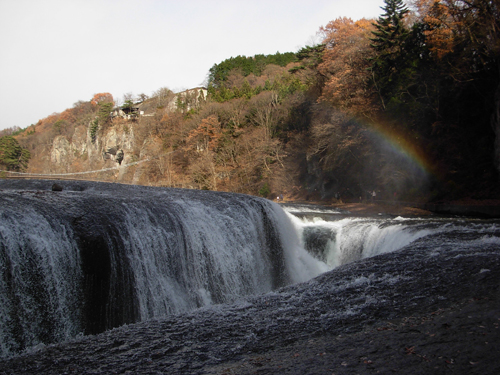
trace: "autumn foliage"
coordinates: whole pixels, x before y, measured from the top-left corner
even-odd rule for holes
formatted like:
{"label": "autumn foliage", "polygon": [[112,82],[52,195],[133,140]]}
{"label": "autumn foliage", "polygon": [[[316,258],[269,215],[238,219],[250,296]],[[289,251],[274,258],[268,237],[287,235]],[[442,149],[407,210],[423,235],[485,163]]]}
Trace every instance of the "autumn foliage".
{"label": "autumn foliage", "polygon": [[100,103],[114,103],[113,96],[109,93],[98,93],[94,95],[90,102],[91,102],[92,105],[96,106]]}
{"label": "autumn foliage", "polygon": [[198,127],[190,132],[187,138],[187,142],[191,147],[197,151],[214,151],[217,149],[218,145],[221,135],[221,129],[220,124],[216,116],[212,115],[204,119],[202,119]]}
{"label": "autumn foliage", "polygon": [[[263,195],[270,198],[279,194],[300,199],[359,201],[367,198],[367,192],[376,190],[380,199],[424,200],[498,196],[498,167],[500,163],[500,13],[499,0],[414,0],[409,8],[400,0],[385,0],[382,14],[377,20],[338,18],[319,28],[320,44],[305,47],[294,53],[230,57],[209,70],[208,97],[201,98],[196,91],[177,96],[165,86],[142,100],[141,107],[148,114],[129,120],[110,116],[114,103],[112,95],[106,92],[95,94],[90,101],[83,101],[60,113],[54,113],[15,137],[31,154],[29,169],[35,172],[62,170],[88,170],[110,165],[110,160],[90,159],[91,152],[80,156],[78,150],[69,155],[67,165],[55,166],[50,163],[51,146],[90,135],[92,142],[84,141],[100,158],[107,150],[97,150],[108,131],[120,135],[128,147],[119,177],[112,173],[91,177],[106,180],[188,188],[220,190]],[[411,150],[432,166],[432,175],[422,170],[407,153],[400,150]],[[124,164],[136,160],[148,161],[125,170]]]}
{"label": "autumn foliage", "polygon": [[323,42],[327,47],[323,55],[323,60],[317,69],[326,78],[321,95],[319,99],[326,102],[347,112],[355,114],[368,113],[374,109],[370,101],[371,91],[369,84],[371,77],[369,69],[370,59],[374,53],[370,46],[369,38],[374,28],[372,23],[365,19],[354,22],[349,18],[343,17],[330,22],[324,27],[320,27],[320,33],[325,36]]}

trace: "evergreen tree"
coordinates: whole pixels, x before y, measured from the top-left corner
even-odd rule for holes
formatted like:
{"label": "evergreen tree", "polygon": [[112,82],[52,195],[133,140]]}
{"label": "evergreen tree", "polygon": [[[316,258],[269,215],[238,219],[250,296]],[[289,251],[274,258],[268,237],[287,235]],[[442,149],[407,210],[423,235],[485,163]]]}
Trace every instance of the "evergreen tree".
{"label": "evergreen tree", "polygon": [[247,77],[250,73],[260,77],[266,66],[272,64],[284,67],[291,62],[296,61],[296,54],[291,52],[283,53],[278,52],[273,55],[255,55],[254,57],[238,56],[227,59],[218,64],[214,64],[212,68],[209,69],[208,85],[219,89],[226,81],[231,71],[239,69],[244,77]]}
{"label": "evergreen tree", "polygon": [[372,69],[374,83],[381,96],[383,106],[386,107],[386,102],[396,95],[398,90],[404,82],[401,82],[409,72],[405,71],[411,64],[409,60],[408,52],[405,48],[405,43],[410,33],[403,23],[405,15],[409,12],[402,0],[385,0],[385,7],[381,7],[385,13],[379,17],[377,21],[374,25],[377,31],[372,32],[374,36],[371,40],[372,42],[371,46],[376,52],[376,57],[372,59],[371,71]]}
{"label": "evergreen tree", "polygon": [[304,47],[296,53],[297,61],[302,64],[290,69],[290,73],[295,73],[301,70],[305,70],[306,68],[316,69],[319,64],[323,61],[323,55],[325,51],[326,45],[324,44],[319,44],[317,45]]}
{"label": "evergreen tree", "polygon": [[10,136],[0,137],[0,169],[6,169],[10,171],[21,171],[27,169],[28,162],[31,156],[29,150],[22,148],[14,137]]}

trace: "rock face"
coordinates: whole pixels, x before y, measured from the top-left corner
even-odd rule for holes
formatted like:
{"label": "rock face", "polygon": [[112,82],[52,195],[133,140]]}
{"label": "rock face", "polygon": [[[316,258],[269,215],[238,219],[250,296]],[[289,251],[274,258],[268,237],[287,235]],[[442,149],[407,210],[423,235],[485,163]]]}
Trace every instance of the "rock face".
{"label": "rock face", "polygon": [[[136,140],[134,134],[134,127],[135,123],[132,121],[124,122],[124,120],[100,132],[93,143],[89,128],[82,126],[76,127],[72,136],[68,138],[66,135],[60,135],[54,138],[49,153],[50,165],[45,167],[45,171],[50,171],[53,173],[65,173],[71,175],[71,171],[75,176],[80,172],[109,170],[107,176],[100,172],[99,178],[115,176],[111,180],[116,181],[134,180],[135,168],[127,176],[125,166],[132,161],[136,161],[140,156],[135,155],[136,151],[141,149],[140,147],[136,149]],[[118,170],[113,171],[114,167]]]}
{"label": "rock face", "polygon": [[61,166],[65,165],[69,165],[71,163],[72,149],[70,142],[63,136],[58,136],[54,138],[50,155],[50,159],[52,163],[57,164]]}
{"label": "rock face", "polygon": [[[142,165],[136,164],[129,166],[129,164],[148,159],[153,154],[158,157],[158,149],[163,146],[156,143],[155,137],[146,135],[149,131],[148,126],[149,120],[154,114],[154,109],[144,112],[139,104],[137,116],[121,115],[122,111],[115,111],[113,118],[103,129],[100,125],[96,132],[92,132],[93,120],[87,126],[81,125],[76,127],[72,135],[59,135],[55,137],[49,150],[43,150],[38,162],[45,164],[30,172],[48,174],[66,174],[70,177],[82,172],[90,179],[105,181],[141,183],[149,184],[140,178],[148,179],[143,174]],[[166,106],[171,110],[175,110],[179,102],[182,102],[185,110],[190,110],[206,100],[207,90],[200,87],[176,94]],[[88,173],[95,171],[100,175]]]}
{"label": "rock face", "polygon": [[74,152],[81,155],[87,153],[89,138],[88,140],[89,134],[88,136],[87,128],[84,126],[80,126],[76,127],[73,135],[71,139],[71,147]]}

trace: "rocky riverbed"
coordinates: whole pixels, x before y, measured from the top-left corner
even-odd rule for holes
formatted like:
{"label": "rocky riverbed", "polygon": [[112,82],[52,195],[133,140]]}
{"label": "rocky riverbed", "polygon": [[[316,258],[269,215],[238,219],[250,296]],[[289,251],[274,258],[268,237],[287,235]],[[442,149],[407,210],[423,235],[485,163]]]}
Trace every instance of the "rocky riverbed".
{"label": "rocky riverbed", "polygon": [[456,240],[457,233],[436,234],[436,246],[430,246],[428,241],[417,241],[397,252],[381,255],[342,266],[305,283],[291,286],[264,295],[247,298],[231,305],[214,305],[186,314],[121,327],[98,335],[81,337],[66,343],[35,348],[28,353],[0,360],[0,374],[110,374],[115,373],[146,374],[363,374],[367,373],[444,374],[500,374],[500,246],[496,237],[474,238],[462,233],[459,246]]}

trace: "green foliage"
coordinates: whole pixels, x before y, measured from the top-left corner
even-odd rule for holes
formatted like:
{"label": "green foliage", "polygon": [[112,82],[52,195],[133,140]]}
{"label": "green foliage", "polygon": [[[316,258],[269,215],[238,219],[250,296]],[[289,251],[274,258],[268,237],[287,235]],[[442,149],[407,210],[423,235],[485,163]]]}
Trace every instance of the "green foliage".
{"label": "green foliage", "polygon": [[286,96],[298,90],[303,89],[298,78],[287,77],[283,76],[279,80],[274,82],[266,81],[264,86],[259,85],[252,87],[246,78],[240,87],[227,87],[226,82],[231,72],[236,71],[240,72],[244,78],[252,74],[258,77],[261,76],[266,67],[271,64],[283,67],[297,60],[295,53],[286,53],[282,54],[278,52],[274,55],[256,55],[252,57],[239,56],[225,60],[219,64],[216,64],[210,69],[209,78],[208,92],[212,100],[222,103],[237,98],[244,98],[249,99],[257,95],[263,91],[279,91],[281,96]]}
{"label": "green foliage", "polygon": [[108,123],[109,122],[111,113],[113,109],[113,103],[111,102],[100,102],[98,105],[98,114],[99,124],[104,125]]}
{"label": "green foliage", "polygon": [[229,58],[218,64],[215,64],[209,71],[209,77],[208,81],[210,86],[218,88],[226,81],[231,71],[239,69],[245,77],[251,74],[256,76],[260,76],[267,65],[273,64],[283,67],[291,62],[296,61],[296,54],[289,52],[282,54],[278,52],[273,55],[255,55],[254,57],[238,56]]}
{"label": "green foliage", "polygon": [[269,91],[273,91],[277,92],[280,99],[283,99],[299,91],[304,91],[307,87],[301,82],[299,78],[291,75],[283,75],[274,80],[271,86]]}
{"label": "green foliage", "polygon": [[[16,136],[22,133],[29,128],[27,127],[23,129],[19,129],[16,131],[12,132],[11,136],[12,134],[12,136]],[[33,131],[34,133],[34,130]]]}
{"label": "green foliage", "polygon": [[133,101],[129,99],[128,101],[127,99],[121,107],[123,109],[132,109],[132,108],[134,105]]}
{"label": "green foliage", "polygon": [[29,160],[31,156],[29,150],[22,148],[14,137],[10,136],[5,136],[0,138],[0,166],[10,171],[21,171],[26,170]]}
{"label": "green foliage", "polygon": [[323,56],[326,46],[325,44],[320,44],[313,46],[307,46],[298,51],[296,55],[297,59],[301,64],[298,66],[291,69],[290,70],[291,73],[295,73],[301,70],[307,69],[307,68],[311,69],[315,69],[323,60]]}
{"label": "green foliage", "polygon": [[31,127],[33,127],[32,129],[28,131],[26,135],[34,134],[34,125],[31,125],[25,128],[21,128],[17,126],[0,130],[0,137],[7,136],[17,136],[24,133],[25,132]]}
{"label": "green foliage", "polygon": [[99,121],[97,117],[95,120],[91,122],[90,127],[90,134],[91,142],[94,143],[95,143],[97,136],[97,132],[99,124]]}
{"label": "green foliage", "polygon": [[265,182],[261,188],[259,190],[259,195],[263,197],[267,197],[269,196],[271,192],[269,186],[267,182]]}
{"label": "green foliage", "polygon": [[236,96],[233,90],[229,89],[224,86],[216,87],[212,85],[211,84],[208,88],[208,93],[212,99],[213,100],[220,103],[228,101],[232,99],[236,98]]}
{"label": "green foliage", "polygon": [[278,93],[280,100],[289,96],[299,91],[305,91],[308,87],[302,83],[298,77],[287,73],[285,73],[273,79],[273,82],[266,80],[264,86],[256,86],[253,89],[245,78],[241,87],[226,88],[223,84],[221,87],[209,86],[208,91],[211,98],[215,101],[221,103],[237,98],[244,98],[249,99],[265,91],[273,91]]}
{"label": "green foliage", "polygon": [[373,32],[374,35],[372,47],[376,50],[385,54],[394,47],[398,47],[408,34],[408,31],[404,25],[403,20],[405,16],[409,11],[404,4],[402,0],[385,0],[385,7],[382,7],[385,13],[379,17],[376,23],[374,24],[378,31]]}
{"label": "green foliage", "polygon": [[408,52],[405,47],[407,39],[410,34],[408,29],[404,25],[403,20],[408,11],[401,0],[385,0],[386,6],[382,8],[385,12],[374,24],[377,30],[373,32],[374,37],[371,46],[376,52],[376,56],[372,61],[371,69],[375,85],[380,94],[384,107],[386,99],[397,95],[402,86],[406,86],[404,82],[408,75],[411,75],[411,61],[408,61]]}
{"label": "green foliage", "polygon": [[113,107],[113,102],[98,102],[98,111],[97,116],[90,124],[90,132],[91,142],[94,144],[97,138],[97,134],[99,127],[104,128],[110,122],[111,114]]}
{"label": "green foliage", "polygon": [[66,123],[64,120],[59,119],[53,124],[53,128],[56,133],[57,134],[61,134],[63,130]]}

